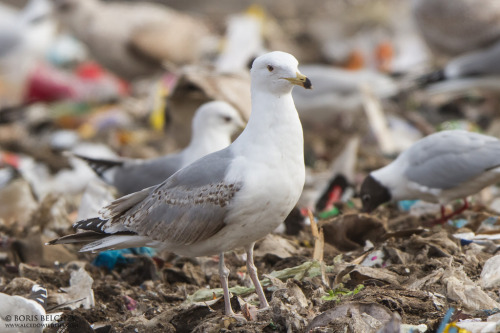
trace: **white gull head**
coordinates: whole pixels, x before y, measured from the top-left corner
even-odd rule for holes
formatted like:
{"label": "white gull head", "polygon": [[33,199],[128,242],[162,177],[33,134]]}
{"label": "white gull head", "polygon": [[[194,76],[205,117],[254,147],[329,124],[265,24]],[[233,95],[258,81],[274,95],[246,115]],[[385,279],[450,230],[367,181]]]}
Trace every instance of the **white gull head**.
{"label": "white gull head", "polygon": [[245,124],[239,112],[232,106],[226,102],[222,101],[213,101],[204,104],[198,108],[192,122],[192,131],[194,136],[208,132],[221,136],[228,137],[235,133],[239,129],[243,128]]}
{"label": "white gull head", "polygon": [[275,51],[258,57],[253,63],[251,70],[252,89],[256,90],[269,92],[276,95],[283,95],[291,92],[293,85],[299,85],[307,89],[312,89],[311,81],[299,72],[298,67],[298,62],[296,58],[290,54],[279,51]]}

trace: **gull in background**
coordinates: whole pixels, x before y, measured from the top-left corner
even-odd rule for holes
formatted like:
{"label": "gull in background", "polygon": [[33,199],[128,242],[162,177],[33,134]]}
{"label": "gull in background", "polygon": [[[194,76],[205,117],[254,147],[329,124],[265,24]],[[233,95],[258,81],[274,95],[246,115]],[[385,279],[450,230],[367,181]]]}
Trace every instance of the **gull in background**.
{"label": "gull in background", "polygon": [[0,107],[18,104],[23,98],[28,77],[33,70],[45,56],[54,38],[56,31],[56,25],[52,17],[52,5],[49,0],[30,0],[26,6],[20,11],[11,11],[8,6],[0,4],[0,82],[3,83],[0,88]]}
{"label": "gull in background", "polygon": [[450,91],[456,91],[462,89],[467,89],[473,87],[485,87],[500,90],[500,85],[498,78],[500,74],[500,38],[496,43],[489,47],[464,54],[453,59],[446,63],[444,67],[436,71],[423,75],[417,79],[420,85],[424,86],[432,84],[429,88],[431,92]]}
{"label": "gull in background", "polygon": [[161,184],[120,198],[103,209],[101,217],[77,222],[74,227],[82,232],[52,240],[49,244],[86,242],[81,251],[91,251],[142,246],[158,247],[185,256],[202,256],[220,254],[219,270],[224,296],[226,314],[235,316],[230,304],[228,284],[229,271],[224,263],[224,252],[241,247],[246,249],[248,273],[255,286],[261,308],[269,307],[253,261],[253,248],[256,241],[271,232],[285,219],[299,199],[305,180],[302,128],[291,93],[294,84],[311,89],[311,81],[298,71],[298,61],[290,54],[276,51],[260,56],[253,62],[251,73],[252,112],[248,124],[243,132],[229,147],[206,156],[180,170]]}
{"label": "gull in background", "polygon": [[204,104],[198,108],[192,121],[192,137],[188,146],[180,152],[149,160],[131,159],[105,159],[93,158],[75,154],[78,157],[86,161],[99,177],[109,184],[117,188],[120,193],[124,195],[139,191],[148,187],[160,184],[180,169],[190,164],[201,157],[229,146],[231,142],[231,136],[239,129],[244,128],[244,123],[238,111],[228,103],[221,101],[213,101]]}
{"label": "gull in background", "polygon": [[155,74],[161,72],[165,63],[177,65],[196,62],[209,47],[210,36],[208,28],[201,20],[184,14],[157,3],[143,2],[125,3],[113,2],[109,3],[97,0],[54,0],[58,19],[67,30],[86,45],[95,59],[102,65],[123,78],[131,80]]}
{"label": "gull in background", "polygon": [[442,215],[440,222],[446,222],[448,218],[462,212],[468,208],[466,197],[476,193],[485,187],[500,181],[500,140],[494,137],[461,130],[449,130],[432,134],[421,139],[398,156],[393,162],[382,168],[371,172],[362,183],[360,194],[364,211],[371,212],[384,202],[418,199],[443,205],[457,199],[464,198],[464,206],[448,216],[444,216],[444,208],[441,209]]}
{"label": "gull in background", "polygon": [[[30,52],[42,57],[55,33],[55,23],[51,20],[52,6],[48,0],[32,0],[18,13],[10,13],[2,14],[2,22],[0,25],[0,58],[16,51]],[[3,11],[8,10],[0,7]]]}
{"label": "gull in background", "polygon": [[[2,293],[0,293],[0,323],[1,331],[5,333],[27,332],[28,333],[41,333],[49,323],[44,320],[46,316],[47,298],[47,290],[41,286],[34,284],[30,294],[27,298],[17,295],[13,296]],[[49,317],[56,318],[60,318],[61,314],[62,313],[47,315],[47,321]],[[24,325],[22,329],[16,326],[15,323]],[[15,318],[23,318],[23,321]]]}
{"label": "gull in background", "polygon": [[453,57],[477,50],[483,48],[488,47],[500,40],[500,3],[496,0],[460,0],[446,1],[424,0],[410,0],[411,10],[417,26],[420,31],[423,38],[426,43],[434,53],[448,57]]}

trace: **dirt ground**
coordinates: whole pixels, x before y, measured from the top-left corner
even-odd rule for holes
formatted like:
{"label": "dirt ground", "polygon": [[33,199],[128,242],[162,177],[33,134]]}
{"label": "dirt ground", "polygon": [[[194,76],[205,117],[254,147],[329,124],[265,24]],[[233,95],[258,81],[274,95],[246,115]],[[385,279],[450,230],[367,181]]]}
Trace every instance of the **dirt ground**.
{"label": "dirt ground", "polygon": [[[209,289],[220,287],[217,271],[218,257],[184,258],[165,253],[159,253],[152,257],[145,255],[128,255],[128,262],[118,264],[111,270],[91,264],[97,254],[77,253],[78,247],[68,246],[65,254],[76,259],[44,267],[19,262],[27,244],[11,244],[9,254],[1,264],[1,291],[11,295],[27,295],[33,283],[39,283],[48,289],[49,298],[48,307],[58,306],[61,288],[68,287],[71,273],[81,267],[91,275],[95,305],[89,309],[79,308],[71,310],[63,306],[58,310],[63,312],[62,323],[68,327],[67,332],[91,331],[90,325],[99,332],[256,332],[337,332],[345,329],[349,332],[374,332],[399,314],[401,323],[416,325],[426,324],[428,332],[435,331],[449,307],[458,309],[451,320],[473,318],[485,319],[494,313],[485,310],[489,303],[499,298],[494,289],[476,298],[469,294],[478,282],[485,262],[497,252],[497,246],[492,245],[463,244],[453,235],[458,229],[449,225],[439,225],[427,228],[421,227],[433,217],[416,218],[388,207],[381,210],[378,217],[359,214],[351,207],[349,213],[319,223],[325,235],[325,244],[318,249],[323,253],[323,261],[313,261],[315,240],[309,226],[303,226],[298,236],[282,235],[271,235],[256,245],[256,264],[261,277],[269,279],[264,283],[270,309],[257,310],[258,302],[254,293],[245,289],[235,292],[232,300],[233,308],[246,317],[245,321],[224,316],[222,297]],[[236,252],[226,255],[226,264],[231,271],[230,286],[251,287],[242,254]],[[464,217],[471,221],[485,219],[484,210],[466,212]],[[22,239],[21,234],[15,235],[3,225],[3,232],[13,238]],[[337,250],[353,244],[358,244],[357,248],[346,251]],[[42,250],[44,256],[59,256]],[[372,243],[368,246],[363,246],[367,240]],[[204,295],[196,293],[208,289]],[[498,219],[495,215],[486,215]]]}
{"label": "dirt ground", "polygon": [[[370,215],[362,213],[360,199],[352,195],[326,209],[316,208],[313,222],[301,205],[289,215],[282,232],[269,235],[255,245],[255,261],[270,307],[261,310],[246,269],[244,251],[236,250],[226,254],[233,308],[240,318],[225,317],[218,273],[218,257],[183,258],[172,254],[142,249],[109,254],[81,253],[77,245],[45,246],[46,241],[74,232],[71,226],[80,214],[88,184],[92,180],[63,152],[70,147],[54,145],[56,135],[66,143],[77,137],[81,142],[107,146],[123,157],[152,158],[177,149],[167,131],[153,131],[149,123],[150,96],[125,96],[100,104],[88,104],[69,101],[17,106],[0,110],[0,294],[28,296],[35,282],[48,290],[48,313],[60,313],[61,319],[43,332],[384,332],[404,332],[435,332],[452,307],[453,315],[445,321],[499,322],[500,302],[498,270],[486,261],[498,255],[499,246],[496,237],[500,232],[498,186],[491,186],[471,199],[469,209],[443,224],[432,223],[439,217],[439,208],[390,204],[382,206]],[[417,88],[381,102],[383,111],[424,135],[445,128],[467,128],[500,137],[498,92],[475,90],[429,97],[423,89]],[[313,191],[314,183],[323,189],[333,176],[328,169],[353,137],[360,141],[350,189],[355,193],[367,173],[390,162],[396,154],[384,154],[377,143],[365,113],[361,110],[341,112],[327,122],[311,123],[303,120],[306,162],[312,176],[304,191]],[[349,4],[359,9],[344,17],[347,36],[361,21],[366,32],[388,15],[386,10],[378,11],[380,2],[390,7],[393,1],[369,1],[318,1],[316,6],[297,1],[289,9],[281,0],[267,6],[297,51],[302,62],[325,62],[318,45],[324,38],[311,38],[321,22],[336,26]],[[166,0],[161,2],[199,14],[215,13],[213,26],[222,31],[224,11],[239,11],[247,7],[240,4],[227,7],[222,0],[218,8],[201,1],[197,7],[185,1]],[[101,183],[90,197],[95,198],[115,194],[107,188],[101,193]],[[459,208],[461,202],[447,206],[448,211]],[[485,266],[493,273],[486,277]],[[317,202],[305,204],[311,209]]]}

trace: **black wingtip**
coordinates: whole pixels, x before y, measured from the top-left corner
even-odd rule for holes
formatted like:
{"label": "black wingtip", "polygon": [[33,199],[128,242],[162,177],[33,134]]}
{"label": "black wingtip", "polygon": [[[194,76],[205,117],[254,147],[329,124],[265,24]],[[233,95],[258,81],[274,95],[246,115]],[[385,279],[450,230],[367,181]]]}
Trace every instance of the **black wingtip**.
{"label": "black wingtip", "polygon": [[103,178],[105,172],[112,168],[116,167],[120,167],[123,166],[124,161],[114,160],[110,160],[93,158],[73,153],[70,154],[86,162],[89,166],[99,177]]}
{"label": "black wingtip", "polygon": [[84,231],[86,232],[81,232],[64,236],[50,241],[45,244],[46,245],[68,244],[81,243],[85,243],[90,242],[101,239],[110,235],[107,234],[94,232],[95,231]]}
{"label": "black wingtip", "polygon": [[102,233],[104,232],[103,227],[108,220],[104,220],[98,217],[94,218],[92,218],[78,221],[73,224],[73,228],[76,230],[80,230],[91,231],[98,233]]}
{"label": "black wingtip", "polygon": [[30,295],[27,298],[36,302],[41,305],[45,310],[47,306],[47,290],[43,287],[41,285],[35,284],[32,288]]}
{"label": "black wingtip", "polygon": [[446,80],[446,76],[444,71],[445,70],[441,69],[440,70],[434,71],[421,76],[420,77],[416,79],[418,86],[423,87],[433,83],[440,82]]}

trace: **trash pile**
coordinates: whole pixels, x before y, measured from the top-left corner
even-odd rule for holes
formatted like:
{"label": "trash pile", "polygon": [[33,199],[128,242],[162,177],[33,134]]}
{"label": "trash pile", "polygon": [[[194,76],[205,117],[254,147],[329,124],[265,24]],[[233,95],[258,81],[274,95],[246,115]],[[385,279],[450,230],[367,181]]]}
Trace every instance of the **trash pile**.
{"label": "trash pile", "polygon": [[[0,2],[0,259],[0,331],[47,332],[500,332],[500,189],[494,181],[464,202],[458,199],[441,205],[416,198],[387,203],[367,214],[359,188],[369,173],[385,166],[423,137],[444,130],[465,130],[500,138],[498,66],[500,24],[491,24],[491,17],[500,17],[499,9],[489,0],[476,13],[468,0],[435,3],[431,0],[396,1],[388,0],[343,2],[319,1],[314,6],[296,1],[247,3],[220,1],[208,7],[203,1],[188,2],[169,0],[145,3],[139,1],[31,0],[13,6]],[[300,61],[299,70],[311,80],[314,90],[294,88],[293,98],[303,126],[306,181],[301,197],[282,225],[255,245],[254,259],[269,307],[259,310],[259,300],[246,265],[247,255],[241,248],[225,253],[225,264],[229,269],[229,289],[235,317],[226,316],[219,272],[219,256],[188,258],[147,246],[83,253],[79,244],[48,246],[47,242],[73,233],[74,222],[98,217],[102,208],[123,195],[134,192],[140,176],[155,184],[202,156],[225,147],[240,134],[251,113],[249,66],[256,57],[275,49],[291,53]],[[435,11],[449,16],[448,23],[468,21],[476,34],[442,37],[435,21],[425,21]],[[151,169],[133,169],[147,159]],[[88,16],[95,22],[81,29]],[[215,105],[212,115],[201,112]],[[158,164],[165,174],[155,175]],[[466,164],[457,160],[457,170]]]}

